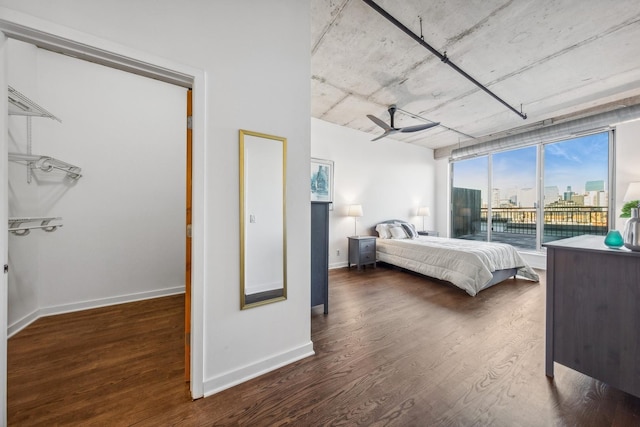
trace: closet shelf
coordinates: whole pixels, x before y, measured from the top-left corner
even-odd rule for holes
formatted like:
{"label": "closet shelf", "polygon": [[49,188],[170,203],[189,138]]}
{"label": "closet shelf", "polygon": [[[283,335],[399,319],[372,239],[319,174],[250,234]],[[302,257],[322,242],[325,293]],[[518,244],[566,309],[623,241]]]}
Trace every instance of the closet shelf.
{"label": "closet shelf", "polygon": [[61,120],[57,117],[9,85],[8,88],[9,115],[17,115],[28,116],[45,117],[53,119],[61,123]]}
{"label": "closet shelf", "polygon": [[[19,236],[25,236],[29,234],[32,229],[41,229],[47,232],[53,232],[59,227],[64,226],[61,224],[50,224],[51,221],[61,221],[62,217],[15,217],[8,219],[9,226],[8,231]],[[27,225],[23,226],[24,223],[34,223],[41,223],[38,225]]]}
{"label": "closet shelf", "polygon": [[8,155],[8,160],[16,162],[25,162],[24,164],[34,169],[39,169],[46,172],[50,172],[55,169],[65,172],[69,178],[77,180],[82,176],[81,172],[81,168],[54,158],[49,156],[35,155],[31,154],[13,153],[9,152]]}

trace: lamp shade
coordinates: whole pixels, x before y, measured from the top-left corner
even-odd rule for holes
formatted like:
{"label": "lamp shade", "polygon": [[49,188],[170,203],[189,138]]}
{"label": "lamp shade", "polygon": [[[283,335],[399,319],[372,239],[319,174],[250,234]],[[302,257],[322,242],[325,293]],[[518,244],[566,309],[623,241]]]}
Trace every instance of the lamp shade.
{"label": "lamp shade", "polygon": [[429,207],[428,207],[422,206],[424,207],[419,207],[418,210],[417,216],[430,216],[430,212]]}
{"label": "lamp shade", "polygon": [[363,212],[362,205],[359,204],[349,205],[347,216],[354,217],[361,217],[363,216]]}
{"label": "lamp shade", "polygon": [[636,200],[640,200],[640,182],[631,182],[628,187],[623,200],[624,201],[626,202]]}

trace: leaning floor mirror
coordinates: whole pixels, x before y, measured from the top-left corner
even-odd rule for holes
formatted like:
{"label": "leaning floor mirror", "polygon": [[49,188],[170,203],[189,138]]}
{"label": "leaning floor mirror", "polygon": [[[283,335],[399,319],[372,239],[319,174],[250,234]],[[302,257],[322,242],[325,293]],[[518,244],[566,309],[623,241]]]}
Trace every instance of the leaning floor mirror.
{"label": "leaning floor mirror", "polygon": [[243,130],[239,131],[240,159],[240,234],[241,258],[240,262],[241,294],[241,310],[287,299],[286,277],[286,138]]}

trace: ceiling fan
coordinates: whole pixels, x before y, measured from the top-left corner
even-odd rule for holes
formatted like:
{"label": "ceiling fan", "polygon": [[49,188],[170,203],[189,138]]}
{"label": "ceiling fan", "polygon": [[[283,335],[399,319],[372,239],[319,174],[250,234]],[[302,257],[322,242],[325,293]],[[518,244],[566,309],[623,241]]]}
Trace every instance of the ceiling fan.
{"label": "ceiling fan", "polygon": [[424,130],[440,125],[439,122],[428,123],[400,128],[396,128],[394,125],[394,116],[397,109],[395,105],[391,105],[388,110],[390,117],[390,126],[378,118],[372,115],[367,115],[367,117],[380,127],[384,129],[384,133],[381,135],[373,139],[372,141],[376,141],[387,136],[397,133],[406,133],[420,131]]}

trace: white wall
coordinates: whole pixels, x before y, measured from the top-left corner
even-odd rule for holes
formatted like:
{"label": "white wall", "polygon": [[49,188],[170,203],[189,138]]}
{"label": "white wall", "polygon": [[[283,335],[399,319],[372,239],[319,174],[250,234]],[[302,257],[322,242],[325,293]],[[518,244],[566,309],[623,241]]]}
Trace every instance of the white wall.
{"label": "white wall", "polygon": [[615,228],[620,231],[623,231],[627,220],[619,218],[620,213],[622,208],[625,203],[623,199],[629,183],[640,181],[640,169],[637,164],[640,160],[640,144],[638,143],[640,132],[640,121],[635,121],[616,126],[616,182],[615,195],[616,205],[615,209],[616,219]]}
{"label": "white wall", "polygon": [[[27,236],[21,237],[8,233],[9,258],[8,291],[8,331],[10,335],[26,325],[37,317],[39,308],[38,289],[40,270],[39,266],[40,234],[35,232]],[[28,185],[26,167],[9,161],[8,166],[9,183],[8,202],[9,217],[26,216],[38,216],[39,208],[38,186],[34,184]],[[7,73],[9,84],[25,93],[35,93],[37,89],[37,76],[36,72],[37,56],[37,49],[33,46],[11,40],[7,44],[9,56],[14,59]],[[9,116],[9,129],[8,152],[23,152],[27,138],[27,121],[25,117]],[[32,119],[33,124],[37,126],[36,119]]]}
{"label": "white wall", "polygon": [[[246,1],[241,2],[193,0],[181,2],[162,0],[91,2],[80,0],[0,0],[1,5],[153,55],[202,70],[207,74],[206,109],[205,178],[193,203],[202,203],[206,218],[200,232],[204,233],[204,260],[196,276],[204,278],[204,356],[204,393],[209,394],[311,353],[310,330],[310,214],[308,176],[309,172],[310,98],[310,2],[294,0]],[[241,311],[239,307],[239,269],[238,128],[286,137],[288,141],[287,174],[288,297],[286,301]]]}
{"label": "white wall", "polygon": [[[372,229],[378,222],[390,219],[402,219],[415,224],[420,231],[422,227],[422,217],[417,216],[418,206],[428,206],[433,211],[435,200],[435,163],[432,150],[390,139],[383,139],[372,143],[372,135],[311,118],[311,157],[334,161],[334,196],[333,211],[330,211],[329,254],[329,262],[331,269],[347,265],[347,237],[354,235],[354,217],[346,217],[349,204],[362,204],[364,217],[357,218],[357,234],[362,235],[373,235]],[[434,230],[434,217],[425,217],[425,229]]]}
{"label": "white wall", "polygon": [[[13,48],[9,57],[10,84],[62,119],[62,123],[44,118],[32,118],[33,153],[48,155],[81,167],[83,176],[77,181],[66,178],[63,172],[34,171],[31,184],[27,184],[25,166],[11,163],[9,186],[12,190],[9,204],[10,216],[61,216],[64,226],[51,233],[35,230],[25,237],[10,235],[9,250],[12,274],[9,281],[9,325],[12,333],[38,315],[51,314],[184,291],[185,139],[186,89],[42,50],[20,42],[9,41]],[[25,117],[11,117],[11,151],[26,152]],[[23,75],[36,77],[28,83]]]}

